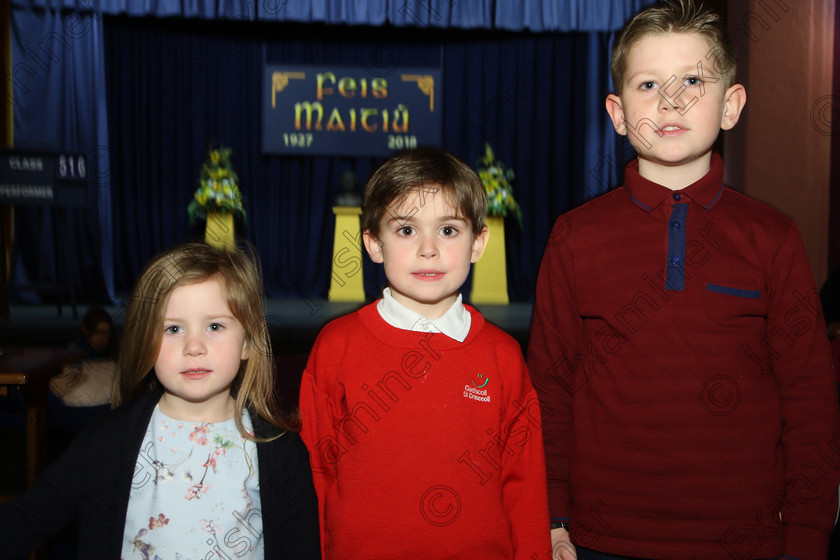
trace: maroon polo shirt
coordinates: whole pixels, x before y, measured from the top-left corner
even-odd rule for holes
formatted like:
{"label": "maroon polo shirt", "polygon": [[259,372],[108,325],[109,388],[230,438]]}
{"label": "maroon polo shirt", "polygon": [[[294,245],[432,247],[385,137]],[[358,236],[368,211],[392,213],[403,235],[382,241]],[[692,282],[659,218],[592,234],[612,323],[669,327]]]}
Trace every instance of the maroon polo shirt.
{"label": "maroon polo shirt", "polygon": [[528,363],[542,406],[551,518],[570,521],[576,544],[615,554],[651,558],[771,558],[786,553],[802,560],[823,557],[836,512],[840,462],[836,395],[830,369],[830,354],[816,289],[796,224],[778,211],[723,186],[723,164],[716,154],[706,177],[675,192],[640,177],[636,160],[627,165],[624,185],[560,217],[553,228],[539,273]]}

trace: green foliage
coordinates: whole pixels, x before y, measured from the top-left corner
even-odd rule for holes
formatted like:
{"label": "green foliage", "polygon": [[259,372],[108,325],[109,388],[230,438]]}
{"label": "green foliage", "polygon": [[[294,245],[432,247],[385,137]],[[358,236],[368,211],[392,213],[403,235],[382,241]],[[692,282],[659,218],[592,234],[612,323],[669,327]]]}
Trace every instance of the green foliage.
{"label": "green foliage", "polygon": [[478,160],[477,171],[486,192],[488,205],[487,210],[488,216],[500,216],[505,217],[514,216],[522,227],[522,221],[521,210],[513,195],[513,188],[511,182],[514,178],[514,173],[512,169],[506,169],[504,163],[496,159],[489,144],[485,144],[485,155]]}
{"label": "green foliage", "polygon": [[191,223],[200,220],[206,220],[208,212],[218,210],[224,215],[229,212],[244,219],[245,215],[241,192],[238,187],[238,177],[231,165],[230,160],[231,149],[222,146],[216,149],[211,149],[206,160],[202,165],[199,181],[200,185],[188,207],[188,211]]}

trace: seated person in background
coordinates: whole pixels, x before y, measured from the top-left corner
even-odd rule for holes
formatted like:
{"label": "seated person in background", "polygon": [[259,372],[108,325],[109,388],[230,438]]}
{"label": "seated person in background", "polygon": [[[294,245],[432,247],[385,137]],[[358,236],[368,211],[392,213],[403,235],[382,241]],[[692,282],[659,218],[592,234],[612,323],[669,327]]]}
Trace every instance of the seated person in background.
{"label": "seated person in background", "polygon": [[116,373],[116,365],[112,355],[111,335],[113,324],[112,318],[104,309],[96,307],[90,309],[83,318],[81,328],[83,334],[70,344],[70,348],[77,350],[83,355],[82,361],[66,366],[61,373],[50,379],[50,388],[53,394],[60,399],[64,405],[74,407],[96,406],[108,404],[111,400],[112,390]]}
{"label": "seated person in background", "polygon": [[71,344],[71,348],[84,352],[86,359],[95,359],[112,358],[112,346],[111,333],[113,329],[113,322],[109,313],[100,307],[93,307],[83,316],[81,328],[83,334]]}

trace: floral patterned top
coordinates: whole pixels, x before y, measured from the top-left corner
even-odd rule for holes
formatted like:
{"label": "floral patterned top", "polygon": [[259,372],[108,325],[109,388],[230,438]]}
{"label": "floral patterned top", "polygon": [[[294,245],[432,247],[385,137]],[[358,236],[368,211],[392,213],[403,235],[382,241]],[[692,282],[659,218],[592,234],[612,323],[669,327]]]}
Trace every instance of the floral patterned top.
{"label": "floral patterned top", "polygon": [[[216,423],[198,423],[173,420],[155,407],[138,456],[130,496],[123,539],[122,560],[163,560],[219,558],[263,559],[263,545],[256,443],[240,435],[233,419]],[[247,411],[243,413],[243,425],[251,433],[252,425]]]}

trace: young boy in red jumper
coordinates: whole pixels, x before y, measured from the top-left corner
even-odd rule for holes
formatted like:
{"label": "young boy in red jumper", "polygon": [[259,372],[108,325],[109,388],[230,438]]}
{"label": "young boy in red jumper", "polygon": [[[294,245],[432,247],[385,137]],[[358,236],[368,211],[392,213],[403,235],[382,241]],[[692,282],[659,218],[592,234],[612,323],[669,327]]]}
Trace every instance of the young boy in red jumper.
{"label": "young boy in red jumper", "polygon": [[718,133],[736,125],[746,100],[745,87],[735,83],[734,57],[718,17],[689,0],[658,3],[634,16],[614,45],[611,68],[616,93],[608,96],[605,105],[617,132],[628,136],[638,155],[626,168],[624,185],[558,218],[540,268],[528,355],[529,368],[542,405],[553,547],[556,559],[635,558],[678,560],[700,558],[824,560],[836,513],[840,464],[840,437],[828,346],[812,276],[796,225],[780,212],[723,186],[723,161],[711,150]]}
{"label": "young boy in red jumper", "polygon": [[300,402],[302,436],[309,449],[320,504],[323,555],[325,559],[474,558],[499,560],[545,558],[550,549],[544,460],[538,403],[518,343],[463,302],[459,292],[472,264],[481,257],[489,234],[484,222],[487,196],[479,178],[469,167],[441,149],[420,148],[395,155],[374,173],[364,191],[362,225],[364,246],[374,262],[383,264],[389,284],[381,299],[327,325],[318,336],[302,379]]}

